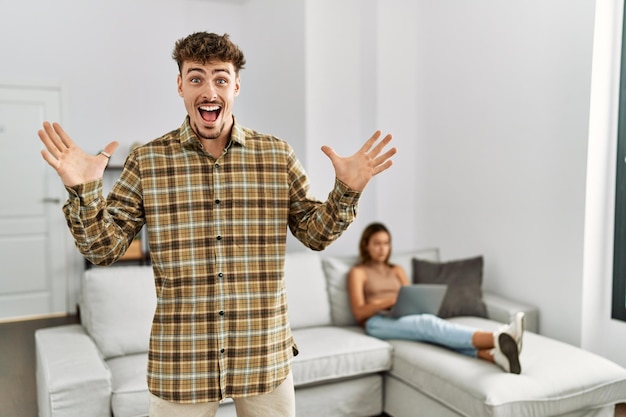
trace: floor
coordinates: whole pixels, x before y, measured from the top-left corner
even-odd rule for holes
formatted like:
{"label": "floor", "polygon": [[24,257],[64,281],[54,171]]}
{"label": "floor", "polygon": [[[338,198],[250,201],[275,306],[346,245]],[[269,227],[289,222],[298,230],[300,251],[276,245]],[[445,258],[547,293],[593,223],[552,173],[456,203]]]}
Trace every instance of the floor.
{"label": "floor", "polygon": [[0,416],[5,417],[36,417],[38,413],[36,395],[34,333],[37,329],[79,322],[76,316],[62,317],[6,323],[0,323]]}
{"label": "floor", "polygon": [[[7,323],[0,323],[0,414],[4,417],[37,417],[34,334],[37,329],[75,323],[79,322],[76,316],[63,317]],[[614,417],[626,417],[626,403],[617,406]]]}

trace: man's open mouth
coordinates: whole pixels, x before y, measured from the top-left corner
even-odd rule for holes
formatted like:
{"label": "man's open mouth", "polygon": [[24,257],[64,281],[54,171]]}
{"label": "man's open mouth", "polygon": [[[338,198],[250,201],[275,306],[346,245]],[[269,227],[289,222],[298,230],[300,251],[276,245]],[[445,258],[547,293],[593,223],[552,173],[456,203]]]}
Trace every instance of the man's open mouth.
{"label": "man's open mouth", "polygon": [[199,107],[200,116],[201,116],[204,121],[209,122],[215,122],[219,116],[221,112],[221,108],[222,107],[213,105],[214,106],[203,106]]}

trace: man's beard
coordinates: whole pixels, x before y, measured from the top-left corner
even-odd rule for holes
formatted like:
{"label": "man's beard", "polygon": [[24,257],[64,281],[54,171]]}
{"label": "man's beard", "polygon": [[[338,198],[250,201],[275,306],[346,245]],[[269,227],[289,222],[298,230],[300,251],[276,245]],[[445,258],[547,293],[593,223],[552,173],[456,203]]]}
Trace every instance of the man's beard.
{"label": "man's beard", "polygon": [[196,135],[201,139],[208,140],[213,140],[219,138],[222,132],[223,128],[223,124],[219,126],[216,126],[216,129],[211,129],[211,133],[212,134],[208,135],[203,134],[201,130],[199,129],[197,123],[194,130],[195,130]]}

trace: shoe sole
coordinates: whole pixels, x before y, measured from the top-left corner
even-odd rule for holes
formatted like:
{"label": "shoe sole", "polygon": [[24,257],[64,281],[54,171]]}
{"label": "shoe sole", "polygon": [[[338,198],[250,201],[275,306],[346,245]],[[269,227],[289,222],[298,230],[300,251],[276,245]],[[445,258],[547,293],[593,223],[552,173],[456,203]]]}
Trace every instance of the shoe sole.
{"label": "shoe sole", "polygon": [[515,340],[509,334],[505,333],[501,333],[498,337],[499,346],[501,351],[507,359],[509,363],[510,373],[517,374],[521,374],[521,365],[519,359],[519,354],[517,344]]}
{"label": "shoe sole", "polygon": [[522,346],[523,343],[522,340],[525,329],[525,315],[523,314],[521,315],[520,324],[520,328],[521,332],[520,336],[520,340],[518,344],[518,355],[521,354]]}

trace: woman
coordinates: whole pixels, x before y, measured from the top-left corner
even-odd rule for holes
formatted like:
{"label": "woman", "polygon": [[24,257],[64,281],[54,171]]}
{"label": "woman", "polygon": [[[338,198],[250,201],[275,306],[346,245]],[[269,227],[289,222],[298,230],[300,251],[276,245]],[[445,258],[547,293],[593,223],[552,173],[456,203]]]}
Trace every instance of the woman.
{"label": "woman", "polygon": [[373,223],[366,227],[362,235],[359,246],[360,262],[349,271],[348,281],[350,301],[353,314],[358,323],[364,325],[367,334],[382,339],[405,339],[438,344],[466,355],[479,358],[496,364],[507,372],[519,374],[521,370],[519,355],[522,343],[524,314],[519,312],[513,321],[494,332],[485,331],[453,323],[429,314],[419,314],[393,318],[387,314],[394,304],[401,286],[410,284],[406,274],[402,267],[390,263],[391,247],[391,236],[387,228],[381,223]]}

